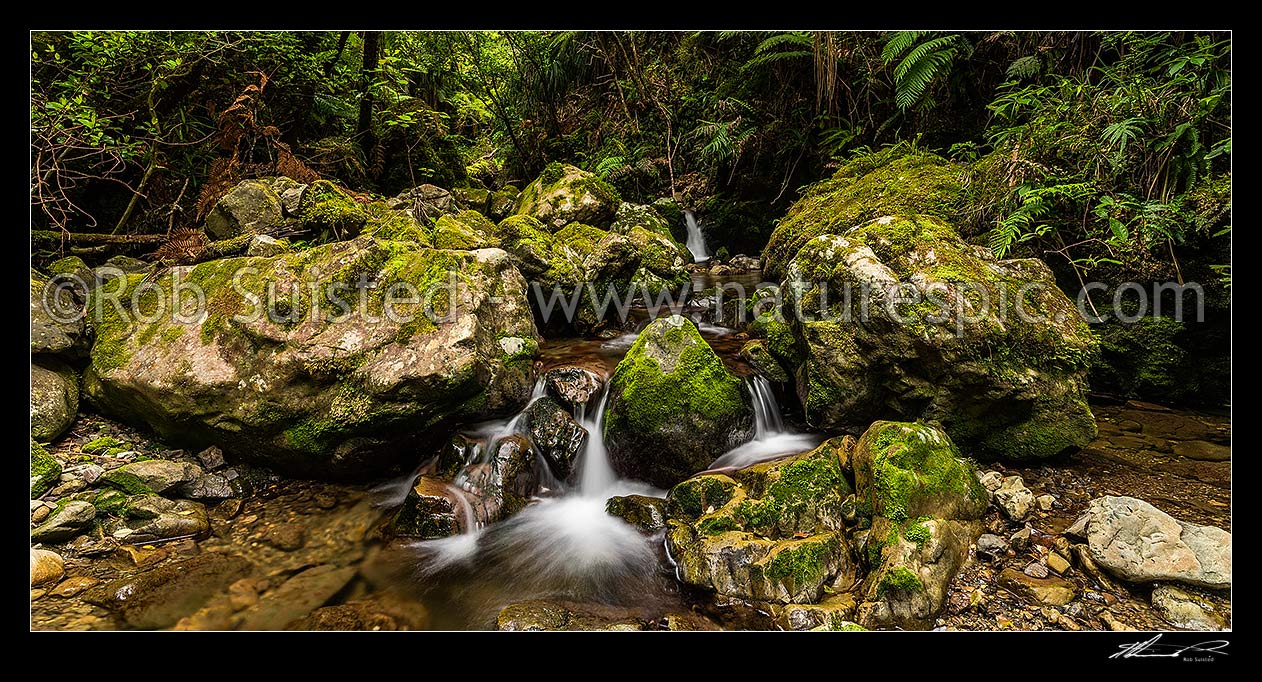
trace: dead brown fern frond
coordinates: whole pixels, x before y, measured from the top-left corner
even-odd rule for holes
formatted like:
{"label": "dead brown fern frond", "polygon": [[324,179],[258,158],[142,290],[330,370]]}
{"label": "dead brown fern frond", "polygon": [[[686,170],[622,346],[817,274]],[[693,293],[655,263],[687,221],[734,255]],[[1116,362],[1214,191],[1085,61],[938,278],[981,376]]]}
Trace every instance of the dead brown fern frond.
{"label": "dead brown fern frond", "polygon": [[168,240],[154,252],[153,259],[175,265],[183,265],[195,263],[208,243],[207,237],[200,229],[180,228],[172,231]]}

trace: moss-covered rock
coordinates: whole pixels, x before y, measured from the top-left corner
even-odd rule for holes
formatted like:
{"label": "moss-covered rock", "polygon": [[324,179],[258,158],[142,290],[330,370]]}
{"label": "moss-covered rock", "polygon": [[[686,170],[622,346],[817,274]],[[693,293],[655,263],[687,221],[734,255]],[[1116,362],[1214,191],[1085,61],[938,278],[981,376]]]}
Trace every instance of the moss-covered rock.
{"label": "moss-covered rock", "polygon": [[44,442],[53,440],[62,434],[73,422],[78,411],[79,399],[79,388],[78,377],[73,369],[61,362],[49,357],[37,357],[31,363],[30,403],[31,437]]}
{"label": "moss-covered rock", "polygon": [[511,187],[506,187],[495,191],[490,197],[488,201],[488,216],[497,221],[501,221],[512,215],[521,192]]}
{"label": "moss-covered rock", "polygon": [[204,224],[207,234],[214,239],[226,239],[248,233],[257,233],[276,228],[284,223],[284,214],[281,198],[267,180],[247,180],[235,186],[218,201],[207,216]]}
{"label": "moss-covered rock", "polygon": [[797,390],[809,422],[821,428],[857,432],[882,415],[940,421],[950,436],[981,458],[1044,459],[1085,445],[1095,436],[1095,420],[1085,401],[1087,369],[1097,344],[1073,303],[1057,288],[1048,266],[1035,259],[996,261],[987,249],[966,244],[946,222],[928,216],[888,215],[837,234],[818,236],[805,244],[792,262],[783,291],[793,315],[790,324],[805,359],[798,371]]}
{"label": "moss-covered rock", "polygon": [[610,231],[628,235],[633,228],[639,227],[649,232],[657,234],[673,240],[670,221],[664,218],[653,206],[623,202],[618,207],[614,219],[609,228]]}
{"label": "moss-covered rock", "polygon": [[668,487],[703,469],[721,454],[752,437],[752,414],[739,379],[731,374],[688,319],[674,316],[653,321],[641,334],[616,369],[610,383],[611,391],[606,415],[605,434],[613,466],[621,475],[644,480],[660,487]]}
{"label": "moss-covered rock", "polygon": [[610,497],[606,503],[606,513],[619,518],[644,531],[653,532],[663,529],[665,525],[665,501],[661,498],[638,495]]}
{"label": "moss-covered rock", "polygon": [[769,351],[766,341],[760,339],[747,342],[741,349],[740,357],[748,363],[760,375],[771,381],[780,382],[788,382],[791,378],[787,372]]}
{"label": "moss-covered rock", "polygon": [[684,581],[724,595],[780,603],[814,603],[828,590],[844,589],[856,579],[848,543],[843,533],[842,500],[851,493],[833,451],[823,448],[796,456],[758,464],[725,474],[701,474],[676,485],[667,496],[668,531],[667,545]]}
{"label": "moss-covered rock", "polygon": [[416,479],[402,506],[392,519],[390,527],[393,535],[431,539],[446,537],[468,531],[466,518],[462,510],[467,503],[460,499],[458,493],[442,482],[422,475]]}
{"label": "moss-covered rock", "polygon": [[391,209],[408,211],[419,222],[425,225],[433,225],[438,218],[444,215],[454,215],[460,212],[460,207],[452,193],[445,189],[431,184],[423,184],[404,191],[386,202]]}
{"label": "moss-covered rock", "polygon": [[[442,437],[441,425],[516,412],[529,395],[537,334],[525,295],[525,282],[501,250],[457,251],[424,249],[410,243],[359,238],[271,258],[239,258],[210,261],[179,269],[179,281],[200,285],[206,293],[205,313],[184,319],[169,315],[153,319],[118,310],[102,297],[117,296],[128,302],[143,275],[120,278],[92,292],[103,313],[84,380],[86,393],[100,411],[131,423],[149,425],[170,441],[197,447],[216,444],[242,458],[291,472],[312,475],[352,475],[378,470]],[[172,299],[173,278],[170,273],[153,281],[167,301]]]}
{"label": "moss-covered rock", "polygon": [[62,472],[62,468],[59,462],[39,443],[32,438],[30,447],[31,455],[31,476],[30,491],[32,499],[39,497],[49,490],[58,480]]}
{"label": "moss-covered rock", "polygon": [[907,628],[927,627],[945,605],[947,587],[967,559],[969,545],[980,532],[980,520],[987,506],[987,493],[978,480],[974,465],[962,456],[944,432],[926,425],[895,422],[877,422],[858,440],[851,457],[857,491],[858,513],[872,520],[864,552],[871,569],[860,590],[865,600],[859,609],[859,623],[869,627],[896,625]]}
{"label": "moss-covered rock", "polygon": [[417,220],[411,211],[390,208],[387,203],[378,201],[367,205],[365,209],[368,215],[368,221],[362,231],[363,235],[377,240],[410,242],[422,247],[433,247],[434,243],[430,233],[421,222]]}
{"label": "moss-covered rock", "polygon": [[95,285],[95,276],[91,270],[81,271],[76,268],[66,277],[79,278],[83,285],[81,289],[74,279],[69,280],[79,292],[50,283],[50,278],[31,268],[30,273],[30,353],[57,355],[72,358],[82,357],[90,346],[82,308],[82,301],[77,294]]}
{"label": "moss-covered rock", "polygon": [[951,221],[961,215],[964,209],[966,168],[930,153],[911,153],[884,163],[877,157],[867,157],[843,166],[829,179],[813,186],[790,209],[774,230],[763,255],[763,272],[769,279],[786,276],[791,261],[808,241],[826,234],[843,234],[846,230],[883,216],[902,213],[931,215]]}
{"label": "moss-covered rock", "polygon": [[369,220],[369,216],[363,205],[348,193],[330,181],[320,180],[308,186],[302,195],[298,209],[298,215],[303,224],[316,235],[320,235],[327,239],[347,239],[357,236]]}
{"label": "moss-covered rock", "polygon": [[472,250],[499,246],[499,240],[495,237],[496,225],[475,210],[465,210],[453,215],[442,215],[435,221],[432,239],[434,246],[441,249]]}
{"label": "moss-covered rock", "polygon": [[554,231],[572,222],[578,222],[599,226],[608,226],[613,220],[621,199],[616,189],[598,177],[571,165],[554,162],[547,167],[542,174],[520,194],[516,211],[517,215],[531,215]]}
{"label": "moss-covered rock", "polygon": [[485,214],[489,208],[491,192],[483,187],[458,187],[452,190],[452,194],[463,208]]}

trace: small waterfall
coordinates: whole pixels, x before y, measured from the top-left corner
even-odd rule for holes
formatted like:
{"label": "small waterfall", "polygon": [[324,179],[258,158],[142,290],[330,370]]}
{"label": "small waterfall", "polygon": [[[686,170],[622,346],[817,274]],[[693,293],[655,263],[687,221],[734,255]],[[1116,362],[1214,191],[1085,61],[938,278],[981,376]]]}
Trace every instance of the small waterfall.
{"label": "small waterfall", "polygon": [[783,422],[779,406],[775,399],[771,383],[765,378],[761,376],[754,376],[748,384],[753,401],[753,406],[755,417],[755,440],[764,440],[780,434],[784,431]]}
{"label": "small waterfall", "polygon": [[617,481],[617,476],[609,463],[607,450],[604,442],[603,429],[605,409],[609,391],[607,386],[602,389],[595,411],[587,418],[585,406],[579,409],[576,416],[588,433],[584,452],[580,456],[580,475],[578,487],[579,494],[586,497],[603,496]]}
{"label": "small waterfall", "polygon": [[746,382],[753,408],[755,421],[755,434],[752,440],[729,451],[718,458],[710,466],[711,470],[745,467],[758,462],[803,452],[813,448],[821,442],[822,436],[795,433],[785,428],[782,415],[769,381],[762,376],[755,376]]}
{"label": "small waterfall", "polygon": [[702,263],[709,260],[709,256],[704,236],[700,228],[692,211],[685,211],[685,220],[687,228],[687,233],[686,246],[692,255],[695,262]]}

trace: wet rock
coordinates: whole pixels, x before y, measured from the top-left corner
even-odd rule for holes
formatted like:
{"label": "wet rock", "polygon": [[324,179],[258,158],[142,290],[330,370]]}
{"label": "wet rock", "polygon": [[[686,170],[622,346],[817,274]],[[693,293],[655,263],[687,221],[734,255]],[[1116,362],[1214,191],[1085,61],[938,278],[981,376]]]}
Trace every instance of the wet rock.
{"label": "wet rock", "polygon": [[214,470],[222,466],[225,462],[223,451],[219,448],[215,446],[211,446],[200,451],[196,454],[197,459],[205,470],[210,471]]}
{"label": "wet rock", "polygon": [[1008,545],[1003,539],[996,535],[987,533],[980,536],[977,541],[977,551],[978,557],[993,561],[1003,558],[1006,554],[1008,549]]}
{"label": "wet rock", "polygon": [[30,368],[30,402],[31,438],[41,441],[50,441],[61,435],[72,423],[77,413],[79,402],[79,389],[77,376],[69,366],[50,358],[40,358],[32,361]]}
{"label": "wet rock", "polygon": [[192,480],[180,486],[179,494],[184,497],[196,500],[218,500],[238,497],[242,493],[241,486],[233,484],[233,480],[223,473],[210,473],[198,476]]}
{"label": "wet rock", "polygon": [[302,525],[295,523],[286,523],[271,528],[263,535],[263,540],[277,549],[284,551],[293,551],[301,548],[305,543],[305,532]]}
{"label": "wet rock", "polygon": [[1038,508],[1043,511],[1050,511],[1053,509],[1056,502],[1056,497],[1049,494],[1045,494],[1036,497],[1035,502]]}
{"label": "wet rock", "polygon": [[31,475],[30,486],[30,493],[32,498],[41,496],[57,483],[62,473],[62,466],[43,446],[32,439],[30,443],[30,453],[31,457],[30,470]]}
{"label": "wet rock", "polygon": [[777,609],[776,618],[779,625],[786,630],[797,631],[821,629],[822,630],[849,630],[857,628],[851,621],[854,617],[856,606],[854,595],[847,593],[827,597],[818,604],[789,604]]}
{"label": "wet rock", "polygon": [[1053,606],[1062,606],[1072,602],[1077,593],[1074,584],[1060,577],[1035,578],[1011,568],[1005,568],[999,575],[998,582],[1001,587],[1032,603]]}
{"label": "wet rock", "polygon": [[140,543],[185,537],[201,536],[208,532],[210,527],[205,507],[201,503],[184,500],[170,500],[155,494],[148,494],[131,497],[127,511],[127,518],[114,521],[106,525],[106,532],[113,537],[129,543]]}
{"label": "wet rock", "polygon": [[51,593],[56,596],[64,598],[70,598],[76,596],[85,590],[101,582],[99,579],[89,576],[77,576],[68,578],[58,583]]}
{"label": "wet rock", "polygon": [[431,539],[451,536],[467,531],[463,509],[469,504],[443,482],[422,475],[415,481],[402,506],[391,522],[391,529],[394,535]]}
{"label": "wet rock", "polygon": [[611,515],[620,518],[628,523],[645,531],[654,532],[665,528],[665,500],[660,498],[636,495],[610,497],[606,503],[606,512]]}
{"label": "wet rock", "polygon": [[109,471],[103,475],[104,482],[129,494],[162,493],[201,477],[204,473],[200,467],[191,463],[156,459],[130,463]]}
{"label": "wet rock", "polygon": [[1047,555],[1046,560],[1047,565],[1051,570],[1060,575],[1064,575],[1070,570],[1071,566],[1070,562],[1063,556],[1056,552],[1052,552]]}
{"label": "wet rock", "polygon": [[1151,603],[1164,620],[1178,628],[1194,630],[1225,630],[1226,622],[1209,601],[1200,597],[1194,593],[1168,584],[1159,584],[1152,590]]}
{"label": "wet rock", "polygon": [[1000,486],[994,493],[995,504],[1013,521],[1021,521],[1028,517],[1035,504],[1034,494],[1024,485],[1023,479],[1019,476],[1009,476],[1004,478]]}
{"label": "wet rock", "polygon": [[761,265],[758,259],[742,254],[737,254],[731,258],[728,264],[734,272],[740,273],[751,272],[760,269]]}
{"label": "wet rock", "polygon": [[1023,573],[1028,576],[1035,578],[1044,578],[1048,577],[1049,573],[1048,567],[1038,562],[1031,562],[1024,567]]}
{"label": "wet rock", "polygon": [[428,622],[428,614],[420,603],[392,600],[375,596],[370,599],[319,608],[290,628],[298,630],[339,631],[404,631],[424,629]]}
{"label": "wet rock", "polygon": [[1205,461],[1231,461],[1231,447],[1203,441],[1181,441],[1174,444],[1173,448],[1174,454],[1190,459]]}
{"label": "wet rock", "polygon": [[538,490],[539,480],[533,451],[530,442],[521,436],[511,436],[495,443],[489,461],[466,467],[461,485],[473,506],[473,514],[480,524],[486,524],[505,519],[523,509]]}
{"label": "wet rock", "polygon": [[176,563],[165,564],[154,569],[115,580],[85,592],[83,597],[86,601],[114,610],[125,625],[138,629],[162,629],[174,625],[183,617],[194,612],[213,596],[250,571],[252,567],[249,561],[237,556],[214,553],[204,553]]}
{"label": "wet rock", "polygon": [[688,319],[678,316],[654,320],[639,336],[610,379],[610,396],[606,416],[605,435],[611,463],[618,474],[667,488],[700,471],[725,452],[753,437],[753,414],[739,378],[731,374]]}
{"label": "wet rock", "polygon": [[61,506],[51,514],[47,520],[31,531],[31,541],[47,543],[63,542],[71,539],[83,532],[92,524],[96,515],[96,508],[91,504],[84,501],[70,501]]}
{"label": "wet rock", "polygon": [[1211,588],[1225,588],[1231,584],[1231,534],[1219,528],[1178,521],[1145,501],[1129,497],[1107,496],[1093,499],[1087,511],[1086,533],[1090,555],[1098,565],[1119,578],[1133,582],[1175,581]]}
{"label": "wet rock", "polygon": [[726,596],[782,603],[812,603],[818,601],[826,589],[842,591],[855,581],[856,569],[849,542],[842,532],[841,502],[851,491],[831,450],[821,448],[797,456],[754,465],[724,474],[700,474],[672,488],[667,498],[668,527],[667,548],[678,567],[679,579]]}
{"label": "wet rock", "polygon": [[637,631],[647,629],[647,622],[624,609],[597,604],[580,604],[556,601],[533,600],[510,604],[501,610],[496,620],[497,631],[571,631],[622,630]]}
{"label": "wet rock", "polygon": [[744,360],[762,376],[771,381],[780,382],[789,382],[791,379],[788,373],[768,350],[766,341],[761,339],[747,342],[741,349],[740,357]]}
{"label": "wet rock", "polygon": [[603,385],[601,378],[591,371],[576,367],[560,367],[548,371],[545,375],[546,388],[551,396],[568,409],[573,410],[577,407],[587,405],[591,400],[601,389]]}
{"label": "wet rock", "polygon": [[30,573],[31,587],[35,587],[54,583],[62,578],[64,574],[64,560],[58,553],[47,550],[39,549],[30,549]]}
{"label": "wet rock", "polygon": [[243,612],[239,630],[280,630],[323,605],[346,586],[358,571],[353,567],[341,568],[327,564],[307,569],[295,575],[277,588],[263,595],[258,603]]}
{"label": "wet rock", "polygon": [[574,471],[574,466],[588,436],[587,431],[556,401],[546,396],[534,401],[525,413],[525,427],[535,447],[545,460],[555,476],[562,481],[567,480]]}

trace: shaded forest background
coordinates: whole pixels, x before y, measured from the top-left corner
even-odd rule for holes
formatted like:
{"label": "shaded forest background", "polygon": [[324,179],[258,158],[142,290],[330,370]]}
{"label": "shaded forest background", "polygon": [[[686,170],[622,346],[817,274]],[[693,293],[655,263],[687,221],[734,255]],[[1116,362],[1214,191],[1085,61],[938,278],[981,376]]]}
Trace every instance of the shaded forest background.
{"label": "shaded forest background", "polygon": [[1198,282],[1207,293],[1205,323],[1151,317],[1131,325],[1096,325],[1103,347],[1093,381],[1098,391],[1123,396],[1222,406],[1230,398],[1230,325],[1231,56],[1228,35],[1180,33],[697,32],[353,32],[243,33],[80,32],[31,35],[32,249],[36,264],[75,254],[94,264],[118,253],[149,256],[176,235],[195,230],[219,196],[243,178],[282,174],[302,180],[330,178],[357,192],[390,195],[426,182],[445,187],[522,188],[552,161],[565,161],[602,176],[630,202],[671,196],[698,212],[720,254],[758,254],[799,191],[848,163],[880,163],[911,152],[933,151],[968,168],[969,205],[955,225],[967,238],[1004,256],[1046,259],[1071,297],[1087,282]]}

